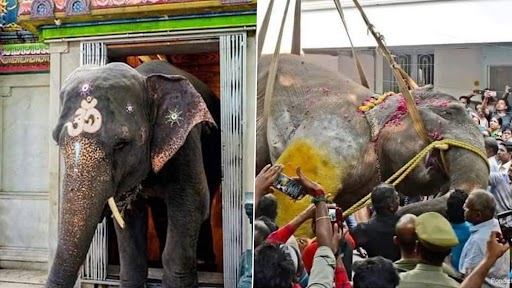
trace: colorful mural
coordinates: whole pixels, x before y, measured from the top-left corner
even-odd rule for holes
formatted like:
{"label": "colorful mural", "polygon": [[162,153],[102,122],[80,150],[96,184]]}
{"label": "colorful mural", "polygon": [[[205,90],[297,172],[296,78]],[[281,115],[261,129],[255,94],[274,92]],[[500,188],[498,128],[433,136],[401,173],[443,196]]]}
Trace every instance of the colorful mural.
{"label": "colorful mural", "polygon": [[0,74],[22,73],[33,72],[48,72],[50,67],[50,57],[48,47],[48,45],[41,43],[22,43],[20,44],[0,44]]}

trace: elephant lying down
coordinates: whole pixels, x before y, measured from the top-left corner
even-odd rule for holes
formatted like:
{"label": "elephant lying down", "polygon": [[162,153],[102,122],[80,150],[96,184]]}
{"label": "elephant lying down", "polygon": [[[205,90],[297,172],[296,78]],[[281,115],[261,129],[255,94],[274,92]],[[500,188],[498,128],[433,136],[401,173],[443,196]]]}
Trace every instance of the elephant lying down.
{"label": "elephant lying down", "polygon": [[[200,226],[209,213],[209,184],[220,183],[220,163],[215,164],[220,158],[220,153],[206,150],[204,142],[208,142],[208,146],[217,149],[220,144],[220,135],[214,121],[219,115],[218,101],[212,92],[190,75],[159,60],[138,66],[138,71],[123,63],[112,63],[102,67],[83,66],[75,70],[66,80],[61,91],[62,112],[52,137],[60,144],[65,164],[62,209],[57,250],[47,283],[47,287],[72,287],[76,280],[79,268],[85,258],[97,224],[102,219],[106,200],[113,196],[119,207],[124,209],[125,229],[115,224],[121,263],[120,278],[122,287],[144,287],[147,276],[147,254],[146,244],[147,218],[144,197],[161,197],[167,208],[168,222],[166,242],[162,257],[162,263],[164,268],[163,287],[197,287],[196,250]],[[144,195],[144,191],[152,191],[152,195]]]}
{"label": "elephant lying down", "polygon": [[[374,94],[369,90],[340,74],[331,72],[296,55],[281,55],[268,118],[268,124],[263,128],[264,95],[271,56],[263,56],[259,62],[258,75],[257,172],[268,163],[280,163],[285,165],[284,174],[295,176],[295,167],[300,166],[304,174],[318,182],[334,197],[334,201],[345,210],[369,193],[372,188],[389,177],[429,144],[421,139],[413,127],[401,95],[389,96],[365,115],[360,108],[363,102]],[[486,161],[476,154],[467,150],[452,147],[446,153],[446,171],[441,168],[438,152],[431,153],[425,162],[416,168],[397,186],[397,190],[408,196],[421,195],[431,195],[448,188],[458,188],[468,192],[475,188],[486,187],[489,173]],[[431,140],[446,139],[456,139],[475,146],[484,153],[483,139],[477,127],[465,113],[464,107],[452,96],[427,86],[412,91],[420,114]],[[288,222],[309,204],[308,197],[295,203],[282,193],[276,193],[279,203],[278,225]],[[440,198],[422,207],[428,210],[443,211],[447,200]],[[307,225],[303,225],[305,230],[298,231],[303,235],[308,234]]]}

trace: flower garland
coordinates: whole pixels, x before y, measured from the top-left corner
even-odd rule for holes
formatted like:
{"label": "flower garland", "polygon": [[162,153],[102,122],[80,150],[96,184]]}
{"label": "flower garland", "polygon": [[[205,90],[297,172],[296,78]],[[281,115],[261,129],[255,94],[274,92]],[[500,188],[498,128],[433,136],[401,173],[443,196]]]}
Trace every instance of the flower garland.
{"label": "flower garland", "polygon": [[358,107],[358,110],[363,113],[368,111],[378,105],[384,101],[385,101],[386,98],[396,94],[393,92],[389,92],[377,97],[369,97],[364,101],[362,105]]}

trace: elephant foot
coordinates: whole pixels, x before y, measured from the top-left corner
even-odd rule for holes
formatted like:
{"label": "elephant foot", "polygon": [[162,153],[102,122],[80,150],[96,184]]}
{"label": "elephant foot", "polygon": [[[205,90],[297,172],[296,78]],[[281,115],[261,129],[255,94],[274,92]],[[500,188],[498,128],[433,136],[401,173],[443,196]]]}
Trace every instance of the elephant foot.
{"label": "elephant foot", "polygon": [[122,288],[144,288],[148,286],[146,286],[146,282],[144,279],[144,281],[136,283],[136,282],[121,281],[120,286]]}
{"label": "elephant foot", "polygon": [[184,273],[174,272],[170,274],[172,275],[163,275],[162,283],[162,287],[167,288],[189,288],[198,287],[198,284],[197,271],[192,271],[194,272],[188,272]]}

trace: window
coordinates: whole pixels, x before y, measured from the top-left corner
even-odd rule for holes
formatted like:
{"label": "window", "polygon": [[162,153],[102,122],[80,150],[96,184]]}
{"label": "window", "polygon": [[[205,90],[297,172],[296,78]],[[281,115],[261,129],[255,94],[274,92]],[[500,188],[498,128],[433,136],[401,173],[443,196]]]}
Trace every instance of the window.
{"label": "window", "polygon": [[512,86],[512,66],[490,66],[489,69],[489,89],[498,91],[498,95],[502,95],[504,91],[506,85]]}
{"label": "window", "polygon": [[[432,53],[398,52],[390,51],[395,58],[395,61],[415,80],[417,84],[421,86],[434,83],[434,54]],[[386,59],[383,59],[384,63],[383,80],[383,88],[384,92],[391,91],[398,93],[400,89],[394,77],[390,67]]]}

